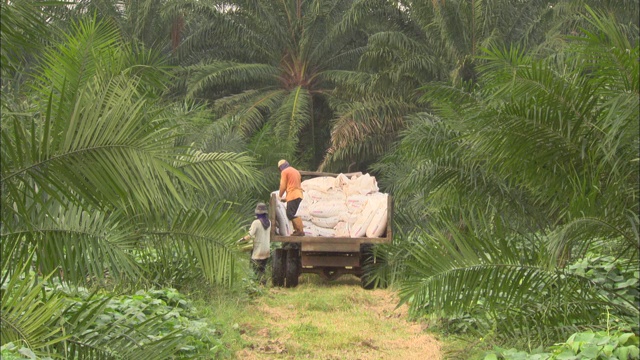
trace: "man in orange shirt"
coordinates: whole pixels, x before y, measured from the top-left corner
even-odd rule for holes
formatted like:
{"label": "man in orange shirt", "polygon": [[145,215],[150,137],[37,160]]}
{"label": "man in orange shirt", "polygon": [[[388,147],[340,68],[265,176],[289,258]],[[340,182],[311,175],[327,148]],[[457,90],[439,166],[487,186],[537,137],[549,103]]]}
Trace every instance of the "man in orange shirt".
{"label": "man in orange shirt", "polygon": [[294,229],[293,236],[304,236],[304,232],[302,220],[301,218],[295,216],[303,197],[301,185],[301,176],[298,170],[292,167],[285,159],[278,161],[278,167],[281,173],[280,185],[278,194],[281,199],[284,194],[286,194],[286,214],[288,219],[292,221]]}

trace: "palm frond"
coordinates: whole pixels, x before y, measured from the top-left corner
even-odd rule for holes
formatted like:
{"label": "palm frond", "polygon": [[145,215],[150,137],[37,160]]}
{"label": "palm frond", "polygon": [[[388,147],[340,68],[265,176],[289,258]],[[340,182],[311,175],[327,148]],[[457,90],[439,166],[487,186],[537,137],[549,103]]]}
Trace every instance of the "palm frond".
{"label": "palm frond", "polygon": [[216,197],[221,198],[226,194],[257,186],[256,184],[260,182],[260,174],[255,168],[255,160],[245,154],[231,153],[204,153],[197,150],[192,150],[187,154],[179,159],[178,169],[182,170],[192,181],[198,185],[198,188]]}
{"label": "palm frond", "polygon": [[585,256],[587,250],[601,239],[609,239],[609,243],[616,243],[614,256],[624,258],[636,258],[640,249],[640,239],[634,229],[638,227],[638,218],[633,216],[626,219],[630,223],[614,224],[598,218],[578,218],[556,229],[553,233],[549,235],[550,239],[549,245],[550,251],[554,256],[549,260],[556,264],[567,260],[564,255],[570,251],[573,258],[581,258]]}
{"label": "palm frond", "polygon": [[[1,322],[1,338],[3,345],[10,342],[20,343],[36,353],[44,356],[48,355],[51,346],[66,339],[62,328],[54,323],[55,317],[63,311],[65,304],[61,296],[55,295],[46,298],[42,297],[45,283],[32,274],[24,276],[24,268],[13,272],[6,283],[2,284],[0,295],[1,310],[0,314]],[[8,266],[3,266],[3,274],[9,273]]]}
{"label": "palm frond", "polygon": [[219,119],[213,121],[210,109],[203,104],[197,104],[186,102],[174,107],[175,117],[175,121],[177,125],[176,132],[179,136],[176,140],[176,146],[189,146],[194,149],[200,150],[204,152],[243,152],[246,148],[246,141],[236,127],[232,117],[226,117]]}
{"label": "palm frond", "polygon": [[264,125],[271,114],[275,113],[287,96],[287,91],[280,89],[271,90],[267,89],[261,91],[261,90],[248,91],[238,94],[222,98],[216,101],[216,106],[220,108],[224,111],[226,110],[226,116],[234,119],[234,121],[246,137],[254,134]]}
{"label": "palm frond", "polygon": [[372,101],[343,104],[339,110],[339,114],[332,127],[331,146],[325,158],[319,167],[326,170],[332,162],[342,161],[362,163],[381,155],[388,149],[400,129],[404,127],[404,115],[414,109],[412,105],[401,100],[391,99],[381,99],[377,101]]}
{"label": "palm frond", "polygon": [[363,72],[340,70],[327,70],[319,74],[319,80],[328,82],[332,84],[339,84],[342,88],[349,89],[346,91],[354,91],[358,94],[366,94],[371,93],[372,86],[379,77],[380,75]]}
{"label": "palm frond", "polygon": [[[36,76],[40,86],[39,90],[43,94],[49,94],[53,88],[57,91],[53,92],[54,104],[70,102],[74,103],[79,93],[79,89],[89,82],[97,73],[115,67],[116,63],[105,63],[117,56],[104,56],[109,53],[115,55],[118,51],[119,32],[116,26],[105,23],[101,24],[95,21],[82,21],[72,24],[70,32],[66,36],[64,43],[49,50],[42,56],[42,64],[39,72]],[[59,111],[63,110],[62,106]]]}
{"label": "palm frond", "polygon": [[246,64],[230,62],[214,62],[210,64],[193,66],[190,69],[192,74],[190,78],[189,89],[187,96],[191,97],[200,92],[210,88],[215,88],[223,86],[237,86],[244,87],[248,84],[254,82],[265,85],[273,84],[279,74],[278,70],[271,65],[261,64]]}
{"label": "palm frond", "polygon": [[77,284],[103,279],[106,270],[117,280],[134,279],[141,275],[141,270],[129,251],[135,249],[137,237],[130,224],[115,212],[108,215],[94,209],[86,209],[68,204],[64,207],[54,204],[51,209],[37,213],[24,214],[16,220],[4,218],[3,224],[2,239],[3,256],[15,249],[21,252],[12,254],[9,258],[18,263],[26,263],[29,252],[34,251],[36,255],[32,262],[37,270],[46,274],[53,273],[53,277],[71,283]]}
{"label": "palm frond", "polygon": [[296,148],[298,141],[298,137],[301,130],[310,120],[312,100],[308,90],[299,86],[290,91],[289,95],[282,103],[273,115],[272,120],[275,124],[274,130],[276,135],[281,139],[286,146],[282,147],[288,149],[292,152]]}
{"label": "palm frond", "polygon": [[[429,306],[425,307],[413,307],[413,311],[441,312],[451,316],[479,310],[497,316],[493,321],[504,333],[518,333],[540,341],[548,331],[566,336],[568,331],[582,325],[594,325],[600,322],[600,317],[610,309],[633,316],[637,311],[631,303],[626,306],[616,304],[600,295],[607,289],[585,278],[538,262],[547,256],[543,254],[533,255],[535,251],[546,251],[544,246],[533,248],[520,243],[518,238],[507,239],[494,232],[477,235],[466,231],[457,224],[448,224],[444,231],[432,225],[422,236],[411,244],[411,252],[407,265],[411,274],[401,289],[401,300]],[[518,319],[520,322],[504,322],[504,317]],[[472,219],[465,219],[464,223],[469,224],[473,223]],[[477,219],[482,221],[484,217],[479,212]],[[487,224],[481,227],[471,226],[476,229],[487,228]],[[529,333],[523,334],[523,329],[530,329]]]}
{"label": "palm frond", "polygon": [[[33,188],[32,180],[38,188],[52,196],[74,198],[79,195],[98,203],[106,201],[116,204],[125,199],[131,204],[138,204],[147,207],[152,203],[161,204],[166,201],[161,194],[177,194],[167,174],[172,142],[168,128],[164,128],[159,110],[149,106],[146,101],[138,96],[135,83],[121,77],[89,85],[75,103],[75,111],[70,119],[54,118],[53,114],[45,112],[46,117],[41,120],[32,119],[25,128],[18,115],[13,117],[13,129],[3,128],[3,154],[2,184],[7,187],[9,196],[18,199],[24,188]],[[135,166],[136,171],[124,172],[115,170],[124,167],[125,163]],[[38,126],[40,120],[45,126]]]}
{"label": "palm frond", "polygon": [[11,2],[4,2],[0,4],[1,9],[0,14],[0,23],[2,47],[0,51],[0,63],[2,67],[3,77],[5,77],[5,71],[14,72],[23,67],[27,60],[41,49],[41,46],[45,40],[50,38],[50,32],[47,25],[47,15],[51,15],[47,10],[54,7],[61,7],[65,5],[65,1],[13,1]]}
{"label": "palm frond", "polygon": [[[256,3],[240,4],[229,4],[232,8],[228,11],[220,11],[215,4],[204,3],[197,1],[189,1],[180,6],[184,11],[195,15],[196,19],[200,18],[182,42],[177,51],[178,58],[185,59],[193,53],[209,52],[211,48],[216,50],[215,57],[219,59],[235,59],[239,58],[248,61],[264,62],[271,63],[278,60],[274,57],[271,49],[280,47],[284,39],[280,36],[287,34],[272,27],[280,28],[283,19],[277,18],[273,21],[267,21],[273,18],[273,11],[265,11],[264,6]],[[261,19],[257,26],[246,19]],[[237,6],[242,10],[232,9]]]}
{"label": "palm frond", "polygon": [[210,205],[207,209],[184,210],[176,214],[168,228],[150,229],[150,233],[156,240],[161,242],[168,239],[186,244],[191,248],[205,277],[210,283],[225,286],[231,286],[234,282],[235,275],[234,270],[238,255],[236,242],[242,231],[237,218],[223,203]]}

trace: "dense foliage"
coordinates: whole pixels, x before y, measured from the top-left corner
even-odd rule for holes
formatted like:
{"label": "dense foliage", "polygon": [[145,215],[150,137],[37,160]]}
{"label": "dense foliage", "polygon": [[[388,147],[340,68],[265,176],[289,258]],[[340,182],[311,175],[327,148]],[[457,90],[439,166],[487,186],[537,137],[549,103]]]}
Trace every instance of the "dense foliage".
{"label": "dense foliage", "polygon": [[[45,293],[47,299],[56,298],[61,309],[60,317],[55,319],[67,334],[66,338],[54,344],[49,344],[53,350],[49,355],[64,354],[65,358],[89,358],[112,357],[135,358],[166,358],[170,354],[175,359],[212,358],[226,354],[226,348],[220,340],[221,333],[215,325],[204,319],[196,308],[180,293],[174,289],[139,291],[132,295],[111,295],[107,293],[89,292],[83,287],[72,289],[58,282],[39,283],[35,288]],[[2,352],[3,358],[34,358],[46,346],[38,341],[23,343],[24,338],[3,339]],[[12,291],[20,288],[6,286],[3,290],[8,291],[8,295],[3,300],[3,309],[21,309],[15,302],[30,301],[29,294]],[[17,319],[20,315],[8,310],[5,315],[10,321]],[[40,324],[44,331],[53,325],[43,317],[44,323]]]}
{"label": "dense foliage", "polygon": [[395,243],[375,248],[377,285],[396,284],[414,316],[438,317],[444,332],[492,334],[497,342],[542,345],[537,354],[499,348],[493,356],[542,358],[634,356],[637,351],[640,164],[638,0],[530,1],[479,0],[415,1],[358,0],[354,1],[79,0],[71,2],[21,0],[1,3],[1,213],[2,341],[6,354],[92,358],[186,358],[223,351],[215,333],[207,332],[172,290],[150,290],[160,287],[178,288],[190,283],[231,288],[247,270],[236,243],[257,199],[264,199],[277,184],[275,162],[285,156],[300,168],[372,171],[396,203]]}
{"label": "dense foliage", "polygon": [[[252,158],[243,153],[205,153],[181,143],[181,121],[186,119],[179,105],[161,101],[171,74],[165,60],[152,50],[124,41],[114,26],[88,18],[66,25],[65,30],[46,24],[48,9],[30,1],[2,4],[14,21],[29,21],[24,31],[42,35],[41,27],[48,27],[47,47],[31,47],[32,54],[20,54],[29,62],[23,73],[15,69],[28,63],[12,60],[2,66],[2,223],[1,228],[2,294],[2,342],[28,347],[39,356],[72,353],[74,358],[150,358],[145,353],[158,358],[178,356],[186,338],[165,336],[139,348],[132,348],[126,339],[135,339],[158,327],[161,320],[132,323],[126,327],[126,338],[103,336],[97,343],[90,330],[93,321],[108,305],[103,298],[89,302],[75,312],[60,296],[38,291],[43,276],[73,286],[82,285],[122,290],[133,287],[180,286],[186,278],[214,285],[230,287],[240,275],[235,263],[240,255],[235,242],[241,232],[243,205],[239,206],[248,189],[257,189],[260,178]],[[20,47],[21,32],[3,33],[3,48],[9,59]],[[57,321],[66,313],[73,321]],[[108,326],[117,326],[117,319],[111,319]]]}
{"label": "dense foliage", "polygon": [[346,168],[350,163],[360,166],[381,155],[390,143],[383,135],[397,131],[406,102],[389,91],[383,92],[384,77],[361,67],[360,58],[369,48],[368,36],[378,29],[398,27],[402,14],[391,2],[378,0],[356,1],[240,1],[217,2],[188,1],[183,7],[200,15],[189,21],[193,26],[186,30],[176,56],[184,69],[180,76],[186,95],[199,101],[210,102],[221,117],[218,121],[230,124],[248,141],[264,163],[271,165],[280,158],[294,158],[305,166],[316,167],[321,162],[328,167]]}
{"label": "dense foliage", "polygon": [[[517,47],[486,49],[477,83],[459,87],[443,84],[424,87],[425,97],[432,105],[432,111],[414,115],[411,124],[397,147],[379,167],[396,198],[413,215],[412,222],[424,224],[410,233],[394,252],[404,254],[402,294],[415,313],[436,313],[452,318],[466,317],[479,331],[496,331],[504,337],[548,343],[560,340],[584,327],[602,328],[607,314],[622,318],[622,327],[637,326],[639,297],[637,291],[623,297],[617,290],[638,285],[638,132],[639,124],[638,49],[637,34],[627,33],[610,16],[592,11],[585,18],[590,26],[579,36],[568,38],[569,43],[563,53],[538,58]],[[597,280],[578,271],[588,251],[611,258],[606,277]],[[626,276],[611,272],[620,260]]]}
{"label": "dense foliage", "polygon": [[607,331],[600,331],[598,332],[589,331],[572,334],[566,342],[560,343],[552,346],[547,350],[534,351],[530,353],[513,349],[498,349],[485,357],[485,360],[509,359],[518,360],[549,360],[572,359],[599,359],[606,360],[629,359],[637,359],[640,357],[638,336],[633,333],[611,333]]}

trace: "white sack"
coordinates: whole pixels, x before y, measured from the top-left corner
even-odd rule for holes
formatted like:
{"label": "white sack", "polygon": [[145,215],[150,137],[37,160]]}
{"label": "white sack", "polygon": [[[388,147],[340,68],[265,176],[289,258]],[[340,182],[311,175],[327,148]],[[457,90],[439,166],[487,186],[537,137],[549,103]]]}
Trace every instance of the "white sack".
{"label": "white sack", "polygon": [[334,187],[341,190],[350,183],[350,179],[345,175],[341,173],[336,178]]}
{"label": "white sack", "polygon": [[[280,201],[276,201],[276,217],[277,225],[276,229],[278,234],[284,236],[289,236],[293,231],[291,222],[287,219],[286,214],[286,209],[285,204]],[[273,193],[275,193],[277,197],[277,191]]]}
{"label": "white sack", "polygon": [[347,209],[349,213],[359,213],[363,210],[367,203],[368,199],[369,198],[365,195],[359,194],[353,194],[355,195],[351,195],[346,198],[346,203]]}
{"label": "white sack", "polygon": [[318,202],[314,203],[309,206],[309,214],[313,217],[322,217],[324,218],[341,216],[340,215],[347,212],[347,207],[345,201],[328,201],[326,202]]}
{"label": "white sack", "polygon": [[335,187],[335,178],[328,176],[324,176],[322,177],[318,177],[302,181],[301,184],[302,189],[307,192],[311,190],[316,190],[325,192]]}
{"label": "white sack", "polygon": [[368,174],[365,174],[361,176],[354,179],[353,176],[348,186],[344,187],[343,190],[348,196],[356,194],[360,194],[363,195],[377,193],[379,190],[376,179]]}
{"label": "white sack", "polygon": [[323,218],[317,217],[311,217],[310,221],[315,225],[319,227],[333,229],[341,219],[337,216],[334,217]]}
{"label": "white sack", "polygon": [[305,197],[300,203],[297,211],[295,217],[299,217],[303,220],[311,221],[311,216],[309,212],[309,207],[313,202],[312,200],[306,197]]}
{"label": "white sack", "polygon": [[351,237],[362,237],[366,236],[366,232],[377,210],[381,208],[386,208],[386,194],[377,193],[369,195],[367,204],[363,210],[358,216],[358,220],[354,223],[350,229],[350,233]]}
{"label": "white sack", "polygon": [[345,194],[341,190],[337,189],[331,189],[327,191],[322,191],[314,189],[309,189],[311,190],[305,192],[305,198],[310,198],[314,202],[338,201],[345,201]]}
{"label": "white sack", "polygon": [[383,206],[385,207],[380,208],[375,212],[369,225],[366,231],[366,237],[372,238],[377,237],[381,237],[384,233],[386,229],[387,223],[387,219],[388,211],[387,206]]}
{"label": "white sack", "polygon": [[317,229],[317,228],[314,224],[309,221],[303,221],[303,230],[305,234],[305,236],[319,236]]}
{"label": "white sack", "polygon": [[329,229],[320,227],[316,227],[318,234],[318,236],[323,237],[335,237],[336,235],[336,231],[333,229]]}
{"label": "white sack", "polygon": [[350,227],[348,223],[343,221],[340,221],[335,227],[335,236],[338,237],[350,237],[349,228]]}

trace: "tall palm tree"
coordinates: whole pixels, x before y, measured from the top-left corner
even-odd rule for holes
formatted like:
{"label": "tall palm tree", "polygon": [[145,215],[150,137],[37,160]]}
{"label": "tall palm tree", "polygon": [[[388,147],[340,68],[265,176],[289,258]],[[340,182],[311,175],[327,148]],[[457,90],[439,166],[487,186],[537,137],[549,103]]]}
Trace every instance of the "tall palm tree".
{"label": "tall palm tree", "polygon": [[[189,29],[178,52],[189,75],[186,86],[188,97],[206,101],[215,101],[216,112],[229,118],[245,137],[269,145],[268,156],[278,157],[295,156],[310,166],[317,166],[323,158],[330,137],[335,140],[338,132],[334,123],[341,123],[346,118],[351,119],[352,142],[357,142],[361,149],[369,149],[344,160],[364,163],[367,155],[381,154],[375,143],[383,137],[366,140],[359,137],[376,129],[376,134],[383,134],[396,129],[397,116],[391,111],[387,99],[372,97],[363,102],[358,95],[381,86],[375,72],[358,72],[359,57],[367,49],[367,35],[383,24],[392,24],[394,18],[400,18],[399,10],[385,1],[242,1],[224,2],[225,6],[194,1],[192,13],[206,15],[205,21],[187,21]],[[374,121],[370,115],[377,115]]]}
{"label": "tall palm tree", "polygon": [[408,41],[396,42],[404,52],[403,62],[409,64],[416,59],[431,63],[432,72],[439,75],[436,80],[450,79],[455,82],[466,82],[475,80],[477,73],[478,57],[482,48],[495,44],[534,46],[543,41],[549,18],[553,18],[553,13],[547,1],[516,1],[494,0],[485,1],[467,0],[399,1],[400,5],[404,10],[411,31],[404,31],[420,45],[417,46]]}
{"label": "tall palm tree", "polygon": [[393,26],[377,27],[369,37],[367,47],[359,61],[360,73],[372,74],[367,78],[361,75],[362,83],[348,80],[337,82],[338,111],[332,128],[330,146],[319,168],[343,169],[353,161],[362,168],[366,168],[367,161],[388,150],[398,131],[406,126],[409,114],[430,110],[430,98],[419,98],[424,93],[419,89],[422,85],[435,81],[451,81],[457,84],[466,83],[474,84],[478,74],[478,68],[483,62],[482,49],[491,46],[517,46],[523,49],[535,49],[544,55],[562,44],[558,36],[574,35],[581,28],[589,25],[581,15],[587,3],[608,13],[615,13],[631,35],[638,18],[637,1],[625,1],[619,4],[608,1],[558,1],[555,5],[545,1],[494,1],[454,0],[450,1],[404,1],[394,2],[399,11],[393,15]]}
{"label": "tall palm tree", "polygon": [[549,9],[545,1],[519,2],[495,0],[491,1],[430,1],[424,2],[404,1],[394,2],[399,11],[393,19],[394,26],[379,28],[368,38],[367,50],[360,59],[359,70],[372,76],[363,83],[348,81],[338,83],[337,91],[342,101],[331,132],[331,144],[320,167],[329,168],[350,163],[349,159],[356,159],[364,154],[372,154],[368,160],[388,151],[399,130],[404,129],[410,114],[429,110],[430,104],[429,99],[420,99],[423,92],[419,89],[422,85],[435,81],[473,82],[477,74],[478,55],[482,47],[491,44],[516,44],[535,45],[543,39],[540,35],[546,27],[537,25],[548,16]]}
{"label": "tall palm tree", "polygon": [[[1,195],[0,245],[3,283],[15,284],[2,293],[2,340],[39,344],[32,350],[42,354],[61,353],[74,349],[88,356],[146,358],[151,354],[169,358],[184,344],[175,334],[141,347],[137,346],[156,319],[131,329],[121,329],[127,335],[116,339],[83,337],[83,330],[106,307],[103,300],[78,308],[56,298],[45,295],[39,274],[73,285],[98,284],[108,275],[112,284],[125,287],[134,283],[143,286],[153,283],[176,285],[170,271],[152,272],[162,262],[165,270],[177,267],[212,284],[229,286],[237,276],[235,265],[238,255],[235,244],[242,226],[238,219],[235,192],[254,186],[261,180],[253,159],[241,153],[204,153],[188,146],[177,146],[176,105],[163,103],[161,96],[170,77],[167,66],[154,51],[140,49],[121,39],[118,28],[108,24],[86,20],[74,24],[60,40],[52,33],[51,46],[43,51],[18,96],[2,94]],[[63,324],[57,318],[66,312],[70,322]],[[59,342],[62,348],[50,348]]]}
{"label": "tall palm tree", "polygon": [[407,259],[402,294],[403,301],[410,301],[414,312],[430,311],[452,317],[469,314],[489,329],[495,327],[502,336],[532,338],[546,343],[556,341],[582,326],[599,327],[607,322],[600,314],[638,318],[637,300],[624,299],[612,289],[565,270],[566,266],[595,248],[604,246],[633,269],[637,269],[639,209],[638,156],[639,98],[637,33],[630,34],[612,17],[591,10],[585,19],[593,29],[570,41],[564,53],[539,60],[516,48],[508,50],[496,48],[486,50],[476,89],[434,85],[423,90],[433,104],[433,113],[416,114],[397,148],[378,169],[387,174],[380,182],[388,183],[398,203],[407,203],[424,225],[407,235],[410,241],[399,249]]}

